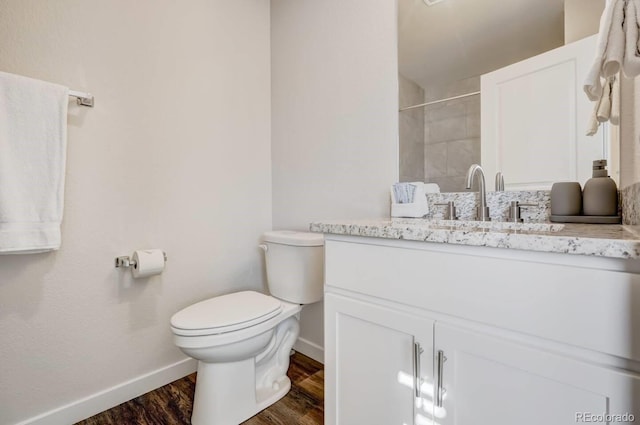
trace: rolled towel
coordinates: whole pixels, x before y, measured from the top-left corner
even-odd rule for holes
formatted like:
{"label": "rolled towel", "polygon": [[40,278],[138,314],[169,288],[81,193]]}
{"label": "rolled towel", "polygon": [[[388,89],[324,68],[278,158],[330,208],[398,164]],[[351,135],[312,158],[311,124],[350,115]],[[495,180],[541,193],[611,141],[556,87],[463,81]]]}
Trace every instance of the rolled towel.
{"label": "rolled towel", "polygon": [[609,32],[611,28],[615,6],[619,3],[624,3],[624,0],[607,0],[603,13],[601,17],[595,57],[589,72],[585,80],[583,88],[588,97],[592,101],[599,100],[602,90],[602,83],[600,77],[607,47],[609,38]]}
{"label": "rolled towel", "polygon": [[603,88],[603,93],[601,98],[598,104],[596,114],[596,118],[598,122],[604,122],[608,121],[611,115],[611,107],[612,83],[612,79],[608,79]]}
{"label": "rolled towel", "polygon": [[589,119],[588,128],[586,134],[588,136],[592,136],[596,134],[598,130],[599,126],[600,123],[598,121],[596,117],[596,111],[598,107],[598,104],[596,103],[594,110]]}
{"label": "rolled towel", "polygon": [[626,46],[625,23],[625,7],[628,1],[618,0],[614,5],[612,17],[605,54],[603,59],[601,77],[608,78],[614,76],[619,72],[622,66],[625,55]]}
{"label": "rolled towel", "polygon": [[594,102],[594,107],[590,117],[586,134],[588,136],[592,136],[597,133],[600,123],[608,121],[615,125],[619,125],[619,116],[620,110],[619,77],[615,76],[608,79],[604,86],[602,96],[599,101]]}

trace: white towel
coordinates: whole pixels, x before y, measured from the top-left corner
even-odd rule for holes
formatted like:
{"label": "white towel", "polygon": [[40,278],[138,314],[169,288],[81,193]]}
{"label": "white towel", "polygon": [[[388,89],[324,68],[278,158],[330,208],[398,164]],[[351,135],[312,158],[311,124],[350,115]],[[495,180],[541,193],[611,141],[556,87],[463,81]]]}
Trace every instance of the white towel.
{"label": "white towel", "polygon": [[[429,212],[429,208],[425,191],[425,184],[422,182],[410,182],[406,183],[397,183],[391,186],[391,217],[408,217],[417,218],[425,216]],[[395,188],[400,188],[406,186],[411,186],[413,190],[411,191],[412,199],[407,202],[403,202],[402,190],[398,190]]]}
{"label": "white towel", "polygon": [[596,54],[592,65],[584,83],[584,90],[590,100],[599,101],[603,93],[602,80],[613,76],[622,71],[627,77],[634,78],[640,75],[640,0],[607,0],[604,11],[601,17]]}
{"label": "white towel", "polygon": [[595,58],[584,83],[584,90],[590,100],[593,101],[599,100],[602,90],[602,83],[600,78],[609,38],[609,32],[612,24],[614,8],[619,2],[623,2],[623,0],[607,0],[604,11],[601,17]]}
{"label": "white towel", "polygon": [[393,202],[400,204],[406,204],[414,202],[414,196],[416,189],[416,184],[404,182],[396,183],[392,186],[392,192],[394,197]]}
{"label": "white towel", "polygon": [[592,136],[596,134],[600,123],[608,121],[615,125],[619,125],[620,111],[620,99],[619,76],[615,76],[608,79],[604,85],[603,89],[603,93],[599,101],[594,102],[594,107],[590,117],[586,134],[588,136]]}
{"label": "white towel", "polygon": [[58,249],[61,243],[60,227],[63,211],[64,177],[66,157],[66,128],[68,97],[68,88],[58,85],[11,74],[0,72],[0,254],[41,252]]}
{"label": "white towel", "polygon": [[625,24],[625,7],[628,3],[624,0],[617,0],[614,5],[612,18],[610,27],[608,31],[608,37],[606,49],[603,59],[601,76],[606,79],[615,75],[619,72],[622,67],[623,61],[625,54],[625,41],[626,37],[624,28]]}
{"label": "white towel", "polygon": [[597,115],[598,104],[596,102],[595,108],[589,119],[588,126],[586,134],[588,136],[594,136],[597,132],[600,124],[597,119],[596,115]]}
{"label": "white towel", "polygon": [[612,91],[612,82],[610,78],[605,84],[603,88],[603,93],[597,107],[596,116],[598,122],[604,122],[608,121],[611,115]]}
{"label": "white towel", "polygon": [[440,193],[440,188],[438,184],[436,183],[424,183],[425,194],[426,193]]}

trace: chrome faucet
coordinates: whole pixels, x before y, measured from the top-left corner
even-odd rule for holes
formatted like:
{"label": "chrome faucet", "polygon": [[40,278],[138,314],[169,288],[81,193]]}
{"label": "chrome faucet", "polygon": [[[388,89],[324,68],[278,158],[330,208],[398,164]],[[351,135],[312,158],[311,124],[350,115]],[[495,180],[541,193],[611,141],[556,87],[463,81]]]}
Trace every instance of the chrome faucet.
{"label": "chrome faucet", "polygon": [[480,165],[476,164],[472,164],[467,172],[466,181],[466,189],[471,189],[474,179],[475,175],[479,173],[479,206],[477,207],[476,220],[481,221],[491,221],[489,210],[487,206],[486,197],[485,179],[483,170]]}

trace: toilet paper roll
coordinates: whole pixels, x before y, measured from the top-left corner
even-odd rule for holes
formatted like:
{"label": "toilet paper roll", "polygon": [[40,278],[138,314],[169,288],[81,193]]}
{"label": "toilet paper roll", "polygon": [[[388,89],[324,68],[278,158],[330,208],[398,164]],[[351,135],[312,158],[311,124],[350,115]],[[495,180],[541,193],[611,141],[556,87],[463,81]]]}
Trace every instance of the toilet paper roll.
{"label": "toilet paper roll", "polygon": [[139,250],[134,252],[132,258],[135,263],[132,269],[132,274],[134,278],[140,278],[160,274],[164,270],[165,264],[164,252],[160,249],[152,249],[148,250]]}

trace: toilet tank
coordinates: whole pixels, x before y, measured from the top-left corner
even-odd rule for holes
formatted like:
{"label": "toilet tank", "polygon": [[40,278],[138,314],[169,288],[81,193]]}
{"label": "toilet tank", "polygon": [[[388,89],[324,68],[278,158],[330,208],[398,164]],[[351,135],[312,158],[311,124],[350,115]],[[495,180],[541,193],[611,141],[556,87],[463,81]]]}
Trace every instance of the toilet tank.
{"label": "toilet tank", "polygon": [[305,232],[289,231],[270,231],[263,234],[268,287],[271,295],[279,299],[298,304],[308,304],[320,301],[323,297],[324,267],[324,239],[322,234]]}

